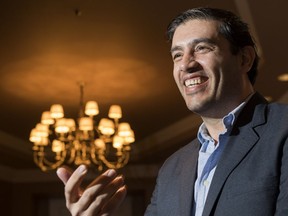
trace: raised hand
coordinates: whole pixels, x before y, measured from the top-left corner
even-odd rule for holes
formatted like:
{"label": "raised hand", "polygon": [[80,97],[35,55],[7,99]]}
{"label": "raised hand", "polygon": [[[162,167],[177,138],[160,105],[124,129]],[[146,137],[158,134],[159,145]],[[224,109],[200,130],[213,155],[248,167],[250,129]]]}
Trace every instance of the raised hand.
{"label": "raised hand", "polygon": [[58,168],[57,173],[58,176],[62,181],[65,185],[65,193],[66,205],[72,216],[108,216],[113,215],[120,205],[124,199],[126,195],[127,190],[124,184],[124,180],[123,176],[117,176],[116,170],[110,169],[104,173],[99,176],[88,185],[85,189],[81,188],[81,184],[84,178],[87,173],[87,169],[84,165],[80,165],[74,172],[69,169],[64,167]]}

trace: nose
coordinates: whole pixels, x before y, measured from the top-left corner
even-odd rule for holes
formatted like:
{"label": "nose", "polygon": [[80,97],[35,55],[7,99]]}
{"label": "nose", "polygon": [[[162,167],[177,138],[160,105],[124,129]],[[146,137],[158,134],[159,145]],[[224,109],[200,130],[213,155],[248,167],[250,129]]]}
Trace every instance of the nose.
{"label": "nose", "polygon": [[190,55],[182,59],[182,61],[179,68],[181,72],[182,71],[185,72],[190,73],[194,72],[198,67],[199,65],[198,63],[192,55]]}

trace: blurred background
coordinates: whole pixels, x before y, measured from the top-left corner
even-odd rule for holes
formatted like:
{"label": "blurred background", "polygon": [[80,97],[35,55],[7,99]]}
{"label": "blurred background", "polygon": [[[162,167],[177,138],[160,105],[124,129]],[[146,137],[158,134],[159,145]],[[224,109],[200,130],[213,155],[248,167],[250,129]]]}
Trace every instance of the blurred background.
{"label": "blurred background", "polygon": [[[255,88],[269,100],[288,103],[288,66],[287,51],[288,25],[286,16],[288,4],[286,0],[263,1],[259,0],[223,0],[139,1],[125,0],[119,1],[71,0],[25,0],[2,0],[0,18],[0,99],[0,197],[1,215],[12,216],[58,216],[69,215],[66,210],[62,183],[58,180],[54,171],[42,172],[33,161],[32,144],[29,140],[30,131],[40,121],[42,112],[49,109],[52,104],[63,104],[65,115],[75,119],[78,117],[80,96],[79,83],[85,82],[83,101],[94,100],[98,102],[100,112],[99,118],[107,116],[110,104],[120,104],[123,115],[121,121],[129,122],[135,134],[135,142],[131,144],[130,162],[118,172],[125,175],[128,188],[128,195],[118,215],[143,215],[154,188],[157,173],[164,160],[176,150],[194,138],[201,120],[188,111],[172,77],[172,63],[169,51],[170,46],[165,37],[165,31],[168,24],[176,15],[187,9],[200,6],[211,6],[230,10],[241,16],[248,23],[258,44],[258,49],[261,60]],[[98,175],[98,171],[92,168],[87,177],[87,182]]]}

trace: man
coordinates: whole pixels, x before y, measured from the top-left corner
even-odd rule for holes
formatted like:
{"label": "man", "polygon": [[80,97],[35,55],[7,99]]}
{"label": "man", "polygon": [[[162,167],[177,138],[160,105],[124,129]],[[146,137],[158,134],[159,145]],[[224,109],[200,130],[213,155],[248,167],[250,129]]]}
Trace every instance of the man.
{"label": "man", "polygon": [[[257,70],[258,58],[255,46],[246,24],[233,14],[223,10],[207,8],[196,8],[183,13],[173,20],[168,29],[168,38],[172,42],[171,53],[174,64],[173,72],[175,81],[184,99],[189,110],[201,116],[203,123],[199,128],[198,137],[186,146],[175,153],[166,161],[159,172],[157,183],[153,196],[145,214],[147,216],[188,216],[192,215],[215,216],[288,216],[288,106],[276,104],[268,104],[266,100],[253,89]],[[86,171],[85,167],[80,167],[71,175],[67,170],[62,168],[58,170],[58,175],[66,185],[65,190],[67,205],[73,215],[109,215],[116,210],[118,206],[124,198],[126,191],[122,177],[116,177],[115,171],[109,170],[94,181],[88,189],[81,194],[79,192],[80,183]]]}

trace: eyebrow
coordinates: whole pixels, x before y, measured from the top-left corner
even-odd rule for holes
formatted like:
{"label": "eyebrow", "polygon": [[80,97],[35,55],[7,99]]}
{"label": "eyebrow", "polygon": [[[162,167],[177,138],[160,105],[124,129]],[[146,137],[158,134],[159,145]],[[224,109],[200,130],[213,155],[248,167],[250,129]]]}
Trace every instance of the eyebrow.
{"label": "eyebrow", "polygon": [[[189,42],[188,45],[190,46],[194,46],[192,45],[198,44],[202,42],[208,43],[211,44],[216,44],[215,40],[210,38],[197,38],[199,39],[195,39]],[[170,53],[181,50],[183,50],[183,46],[179,45],[172,47],[170,51]]]}

